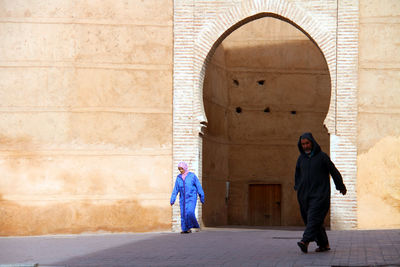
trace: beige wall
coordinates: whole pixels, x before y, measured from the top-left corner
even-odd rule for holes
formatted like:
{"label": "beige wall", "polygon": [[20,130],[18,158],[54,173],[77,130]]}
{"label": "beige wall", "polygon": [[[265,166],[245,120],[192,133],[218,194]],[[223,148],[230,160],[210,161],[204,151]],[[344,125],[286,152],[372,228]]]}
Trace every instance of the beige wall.
{"label": "beige wall", "polygon": [[[229,144],[228,175],[212,177],[207,173],[213,173],[218,169],[218,165],[213,169],[209,168],[210,162],[218,162],[213,158],[221,156],[205,149],[203,156],[203,178],[204,185],[222,178],[230,181],[230,197],[227,204],[228,212],[228,224],[239,225],[248,225],[248,184],[282,184],[282,225],[302,225],[295,193],[293,189],[295,164],[299,154],[297,146],[298,137],[305,131],[312,131],[323,150],[329,153],[329,136],[323,125],[330,104],[330,78],[326,63],[319,49],[303,33],[287,22],[274,18],[262,18],[246,24],[235,31],[222,42],[207,69],[204,86],[205,108],[209,126],[204,139],[203,147],[216,147],[209,140],[211,135],[215,135],[214,125],[219,126],[224,135],[223,142]],[[224,99],[223,104],[218,105],[219,109],[209,100],[211,92],[228,95],[228,102]],[[218,193],[208,194],[208,201],[220,206],[222,200],[212,196],[224,196],[225,188],[221,182]],[[216,65],[227,71],[218,76],[219,72],[214,70]],[[224,65],[220,59],[221,49],[224,53]],[[219,80],[213,88],[211,81]],[[236,112],[237,107],[242,109],[241,113]],[[263,112],[268,107],[270,112]],[[217,96],[213,102],[219,101]],[[258,82],[264,80],[264,85]],[[209,214],[204,213],[204,219]]]}
{"label": "beige wall", "polygon": [[137,231],[168,230],[171,226],[171,212],[168,201],[171,189],[172,143],[172,19],[173,1],[147,0],[141,1],[42,1],[2,0],[0,4],[0,212],[0,235],[27,235],[86,232],[91,231]]}
{"label": "beige wall", "polygon": [[371,1],[360,1],[359,72],[359,90],[358,157],[358,170],[357,183],[358,205],[358,228],[365,229],[399,228],[400,224],[400,89],[400,1],[393,0]]}

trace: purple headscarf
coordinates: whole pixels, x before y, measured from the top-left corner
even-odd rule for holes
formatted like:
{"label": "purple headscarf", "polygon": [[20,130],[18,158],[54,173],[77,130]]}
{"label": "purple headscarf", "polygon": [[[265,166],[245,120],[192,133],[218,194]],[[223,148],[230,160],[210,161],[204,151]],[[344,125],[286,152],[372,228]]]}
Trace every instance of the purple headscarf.
{"label": "purple headscarf", "polygon": [[186,175],[187,177],[188,171],[188,167],[186,163],[184,162],[179,162],[178,164],[178,168],[180,167],[184,169],[185,172],[182,174],[182,179],[185,180]]}

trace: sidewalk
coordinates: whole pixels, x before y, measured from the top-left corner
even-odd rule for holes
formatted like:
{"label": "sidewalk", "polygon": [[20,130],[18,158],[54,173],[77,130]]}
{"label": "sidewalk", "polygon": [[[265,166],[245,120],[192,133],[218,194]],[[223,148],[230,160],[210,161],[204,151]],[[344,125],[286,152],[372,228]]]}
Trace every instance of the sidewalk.
{"label": "sidewalk", "polygon": [[72,235],[28,237],[0,237],[0,266],[49,266],[247,266],[400,266],[400,230],[354,231],[328,231],[332,251],[321,253],[313,252],[316,247],[315,243],[310,244],[308,255],[301,253],[296,243],[301,237],[303,231],[295,230],[276,230],[233,228],[207,228],[199,232],[185,235],[170,232],[154,233]]}

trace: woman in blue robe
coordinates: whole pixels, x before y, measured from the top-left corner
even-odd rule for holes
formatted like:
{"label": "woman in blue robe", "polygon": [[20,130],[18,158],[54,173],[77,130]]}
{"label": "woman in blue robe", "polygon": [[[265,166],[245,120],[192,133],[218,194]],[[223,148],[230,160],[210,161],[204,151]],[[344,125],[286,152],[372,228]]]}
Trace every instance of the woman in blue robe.
{"label": "woman in blue robe", "polygon": [[191,228],[200,228],[200,227],[195,216],[195,209],[197,201],[197,194],[199,195],[201,203],[204,204],[204,192],[201,185],[199,180],[195,174],[188,171],[188,165],[184,162],[179,162],[178,167],[180,173],[177,177],[170,201],[171,206],[174,205],[178,192],[180,196],[180,201],[181,223],[182,234],[187,233],[191,233]]}

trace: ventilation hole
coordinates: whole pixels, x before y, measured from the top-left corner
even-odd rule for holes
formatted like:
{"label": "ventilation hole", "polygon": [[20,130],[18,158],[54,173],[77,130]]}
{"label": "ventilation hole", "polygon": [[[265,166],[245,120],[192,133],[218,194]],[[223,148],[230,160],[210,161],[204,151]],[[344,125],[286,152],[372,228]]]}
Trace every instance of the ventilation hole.
{"label": "ventilation hole", "polygon": [[292,112],[291,110],[291,114],[296,114],[297,112],[293,110]]}
{"label": "ventilation hole", "polygon": [[233,82],[237,87],[239,85],[239,81],[235,79],[234,78]]}
{"label": "ventilation hole", "polygon": [[241,113],[242,111],[241,107],[237,107],[236,110],[237,113]]}
{"label": "ventilation hole", "polygon": [[270,108],[268,107],[264,109],[264,111],[265,113],[269,113],[270,112]]}
{"label": "ventilation hole", "polygon": [[265,81],[266,80],[260,80],[256,82],[260,85],[264,85]]}

